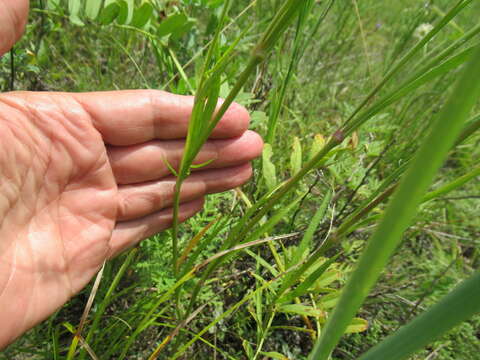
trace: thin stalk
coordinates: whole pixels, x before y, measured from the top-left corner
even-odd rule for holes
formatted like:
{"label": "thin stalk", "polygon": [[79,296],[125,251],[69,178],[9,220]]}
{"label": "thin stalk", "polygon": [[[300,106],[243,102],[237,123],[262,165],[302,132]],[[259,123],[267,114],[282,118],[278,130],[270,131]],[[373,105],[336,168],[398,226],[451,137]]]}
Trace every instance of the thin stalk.
{"label": "thin stalk", "polygon": [[272,102],[272,108],[268,124],[268,131],[265,139],[266,143],[272,144],[275,137],[276,128],[278,120],[286,94],[286,91],[295,70],[302,56],[305,49],[302,42],[303,38],[303,31],[306,20],[311,11],[314,2],[312,0],[308,0],[304,4],[299,13],[294,40],[293,50],[287,72],[281,84],[278,97]]}
{"label": "thin stalk", "polygon": [[459,137],[458,141],[456,142],[460,143],[467,139],[468,138],[474,133],[480,129],[480,114],[475,116],[472,120],[467,123],[467,125]]}
{"label": "thin stalk", "polygon": [[15,49],[13,46],[12,49],[10,51],[10,76],[9,87],[9,91],[14,91],[15,87],[16,70],[15,61]]}

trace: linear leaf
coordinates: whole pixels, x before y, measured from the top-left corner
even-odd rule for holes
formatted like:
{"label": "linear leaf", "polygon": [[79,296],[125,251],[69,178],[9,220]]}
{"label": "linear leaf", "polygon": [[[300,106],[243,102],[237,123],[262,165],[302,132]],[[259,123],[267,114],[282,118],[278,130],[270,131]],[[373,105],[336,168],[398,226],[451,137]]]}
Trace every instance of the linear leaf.
{"label": "linear leaf", "polygon": [[370,239],[365,250],[360,259],[355,270],[346,284],[341,298],[334,312],[330,318],[320,338],[311,354],[310,359],[326,360],[333,350],[351,320],[380,275],[390,256],[401,241],[403,233],[410,224],[425,193],[460,132],[472,109],[480,96],[480,68],[478,64],[480,60],[480,45],[476,50],[474,55],[462,73],[461,79],[434,124],[431,132],[422,144],[393,198],[386,210],[383,219]]}
{"label": "linear leaf", "polygon": [[384,359],[395,360],[407,359],[416,351],[427,345],[444,333],[476,314],[480,312],[480,271],[477,271],[474,275],[460,284],[451,292],[430,308],[389,337],[363,355],[359,360],[382,360]]}

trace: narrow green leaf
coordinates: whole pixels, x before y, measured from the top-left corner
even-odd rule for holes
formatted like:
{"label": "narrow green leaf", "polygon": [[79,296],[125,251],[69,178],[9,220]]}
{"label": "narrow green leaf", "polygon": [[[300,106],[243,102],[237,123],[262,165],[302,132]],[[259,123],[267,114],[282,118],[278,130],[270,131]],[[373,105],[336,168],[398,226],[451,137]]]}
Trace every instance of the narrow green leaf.
{"label": "narrow green leaf", "polygon": [[390,256],[401,241],[403,233],[409,225],[416,213],[417,208],[434,177],[461,131],[473,107],[480,96],[480,68],[478,64],[480,60],[480,47],[478,47],[474,55],[463,71],[459,82],[434,124],[431,132],[422,144],[386,210],[383,218],[370,240],[353,273],[345,286],[341,299],[325,328],[309,359],[326,360],[334,348],[371,288],[379,277]]}
{"label": "narrow green leaf", "polygon": [[[300,284],[296,289],[286,294],[282,297],[275,301],[278,303],[283,303],[292,301],[295,298],[303,295],[307,293],[310,288],[325,272],[335,261],[339,255],[327,260],[322,264],[314,271],[303,281]],[[297,276],[302,274],[295,273]],[[294,280],[299,280],[299,277]]]}
{"label": "narrow green leaf", "polygon": [[177,171],[175,169],[169,162],[167,158],[164,158],[162,159],[164,163],[167,167],[173,176],[177,177],[179,176]]}
{"label": "narrow green leaf", "polygon": [[310,246],[315,232],[321,221],[324,219],[326,211],[330,202],[332,195],[332,191],[330,191],[325,194],[323,201],[315,213],[305,233],[288,266],[289,267],[296,265],[300,262],[302,256],[305,252]]}
{"label": "narrow green leaf", "polygon": [[252,359],[254,354],[253,348],[252,348],[250,344],[247,340],[243,340],[242,342],[242,346],[244,349],[248,359]]}
{"label": "narrow green leaf", "polygon": [[438,197],[445,195],[450,192],[462,186],[471,180],[475,178],[480,176],[480,166],[473,169],[473,170],[449,183],[429,193],[423,198],[423,202],[425,202]]}
{"label": "narrow green leaf", "polygon": [[328,310],[334,308],[338,302],[340,298],[341,293],[339,291],[335,291],[335,292],[329,294],[323,295],[317,303],[317,305],[321,308],[325,310]]}
{"label": "narrow green leaf", "polygon": [[408,359],[416,351],[426,346],[443,334],[476,314],[480,312],[480,271],[476,271],[470,278],[464,281],[436,304],[417,317],[412,321],[371,349],[360,358],[360,360],[397,360]]}

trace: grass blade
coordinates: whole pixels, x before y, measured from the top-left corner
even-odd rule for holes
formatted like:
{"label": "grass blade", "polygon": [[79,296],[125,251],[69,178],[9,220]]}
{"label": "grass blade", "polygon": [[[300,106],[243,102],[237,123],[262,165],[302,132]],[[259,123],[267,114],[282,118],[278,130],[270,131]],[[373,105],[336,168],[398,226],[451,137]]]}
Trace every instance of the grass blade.
{"label": "grass blade", "polygon": [[388,260],[402,239],[402,235],[415,215],[418,206],[451,147],[460,133],[464,123],[480,95],[480,68],[477,64],[480,60],[480,47],[478,47],[473,57],[463,71],[461,79],[434,125],[432,131],[423,143],[388,207],[382,220],[369,242],[345,288],[336,308],[314,349],[309,359],[326,360],[338,342],[350,322],[380,275]]}
{"label": "grass blade", "polygon": [[480,311],[480,271],[478,271],[472,276],[463,282],[436,304],[392,335],[370,350],[359,359],[362,360],[381,360],[385,359],[394,360],[406,359],[416,351],[427,345],[436,338]]}

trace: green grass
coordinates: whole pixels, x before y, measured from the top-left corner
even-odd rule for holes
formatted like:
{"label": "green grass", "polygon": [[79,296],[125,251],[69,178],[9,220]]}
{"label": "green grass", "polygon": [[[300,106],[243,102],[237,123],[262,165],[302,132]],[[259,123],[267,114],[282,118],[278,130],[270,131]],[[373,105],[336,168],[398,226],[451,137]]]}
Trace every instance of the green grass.
{"label": "green grass", "polygon": [[[29,28],[15,52],[15,85],[16,89],[84,91],[151,87],[187,94],[194,93],[202,101],[190,133],[205,138],[216,120],[210,116],[217,94],[247,105],[253,113],[252,127],[268,140],[271,152],[255,162],[254,179],[239,192],[211,196],[203,213],[176,229],[173,239],[168,231],[144,242],[138,249],[107,264],[83,335],[99,359],[135,358],[147,359],[156,351],[160,359],[183,358],[273,359],[277,358],[306,359],[318,338],[337,326],[335,341],[322,348],[324,357],[333,349],[333,359],[355,359],[438,301],[480,266],[479,242],[478,127],[478,99],[469,89],[460,99],[470,96],[473,110],[462,113],[471,122],[430,138],[436,145],[423,145],[424,163],[413,160],[446,103],[466,89],[453,87],[479,41],[477,18],[480,11],[479,2],[439,0],[426,8],[416,0],[355,2],[349,1],[306,1],[286,30],[274,28],[288,25],[279,8],[284,1],[259,0],[242,14],[251,1],[232,1],[227,14],[225,1],[152,2],[154,6],[129,16],[133,22],[99,25],[93,1],[87,11],[72,18],[66,5],[44,9],[45,2],[33,1]],[[90,292],[88,288],[55,315],[2,353],[3,359],[65,359],[78,324]],[[423,343],[413,359],[476,359],[479,349],[478,316],[427,345]],[[357,262],[370,265],[376,260],[385,262],[398,241],[404,240],[384,269],[379,266],[368,282],[379,276],[379,281],[368,294],[366,285],[351,293],[333,308]],[[417,208],[419,213],[386,210],[387,203],[409,163],[413,165],[392,201]],[[438,34],[421,42],[413,36],[417,27],[426,22],[437,26]],[[0,88],[10,88],[10,56],[0,59]],[[388,251],[369,259],[368,254],[382,250],[403,213],[406,217]],[[179,267],[178,258],[196,234],[203,236]],[[396,220],[378,228],[373,245],[365,246],[383,215]],[[201,142],[194,141],[180,173],[187,176],[190,160]],[[90,358],[78,345],[74,358]],[[442,19],[457,2],[459,13]],[[437,156],[437,163],[428,176],[425,170]],[[446,119],[458,118],[458,108],[453,108]],[[353,308],[346,303],[361,294]],[[349,332],[334,346],[350,323]],[[348,313],[343,322],[334,320]],[[326,318],[334,319],[325,329]],[[365,296],[363,307],[356,309]]]}

